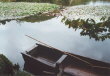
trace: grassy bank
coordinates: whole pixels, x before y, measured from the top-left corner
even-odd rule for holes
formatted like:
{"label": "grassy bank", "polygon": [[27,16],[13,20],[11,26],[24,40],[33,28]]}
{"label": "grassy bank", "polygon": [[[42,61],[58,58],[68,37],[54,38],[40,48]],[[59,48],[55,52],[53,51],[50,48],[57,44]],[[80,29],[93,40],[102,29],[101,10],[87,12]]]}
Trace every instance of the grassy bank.
{"label": "grassy bank", "polygon": [[5,55],[0,54],[0,76],[9,76],[9,75],[13,76],[11,75],[16,76],[31,76],[31,75],[23,71],[21,71],[17,69],[15,69],[15,66],[8,60],[9,59],[4,56]]}
{"label": "grassy bank", "polygon": [[0,54],[0,75],[6,72],[7,66],[12,66],[12,64],[4,55]]}
{"label": "grassy bank", "polygon": [[26,17],[31,15],[40,14],[46,12],[54,11],[55,10],[59,8],[59,6],[54,4],[44,3],[35,3],[21,2],[0,2],[0,20],[11,19],[21,18]]}

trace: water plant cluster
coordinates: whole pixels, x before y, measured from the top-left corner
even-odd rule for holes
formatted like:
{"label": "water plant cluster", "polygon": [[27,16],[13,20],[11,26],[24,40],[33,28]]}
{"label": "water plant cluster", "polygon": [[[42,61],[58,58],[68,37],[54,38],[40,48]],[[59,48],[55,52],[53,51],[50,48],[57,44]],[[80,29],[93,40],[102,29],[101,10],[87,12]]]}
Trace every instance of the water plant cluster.
{"label": "water plant cluster", "polygon": [[59,6],[54,4],[44,3],[36,3],[22,2],[0,2],[0,20],[13,19],[26,17],[32,15],[40,14],[45,12],[49,12],[59,8]]}
{"label": "water plant cluster", "polygon": [[110,5],[93,5],[95,6],[91,5],[77,5],[79,6],[74,6],[66,8],[67,9],[63,11],[62,14],[62,15],[71,20],[73,20],[82,19],[86,21],[88,18],[91,19],[93,19],[97,22],[101,22],[102,20],[101,19],[102,17],[106,18],[105,20],[109,19],[108,18],[109,16],[110,18]]}

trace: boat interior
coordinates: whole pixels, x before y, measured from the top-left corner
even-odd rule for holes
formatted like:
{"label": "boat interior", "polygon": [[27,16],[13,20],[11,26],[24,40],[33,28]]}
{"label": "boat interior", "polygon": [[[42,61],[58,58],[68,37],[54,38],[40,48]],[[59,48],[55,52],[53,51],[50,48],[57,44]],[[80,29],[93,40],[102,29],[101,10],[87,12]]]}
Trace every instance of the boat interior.
{"label": "boat interior", "polygon": [[38,46],[32,49],[32,50],[26,53],[34,57],[41,62],[51,66],[52,64],[55,68],[55,64],[58,63],[60,63],[68,56],[66,55],[62,52],[60,51],[56,51],[56,49],[51,48],[41,45],[37,44]]}
{"label": "boat interior", "polygon": [[[27,54],[33,57],[38,61],[39,61],[44,64],[54,68],[56,68],[56,65],[57,63],[61,65],[59,67],[58,70],[59,68],[59,73],[69,76],[110,76],[110,64],[106,64],[106,63],[94,60],[84,57],[81,56],[68,53],[68,54],[63,53],[63,52],[53,48],[50,48],[46,46],[40,44],[36,44],[39,45],[31,50],[32,51],[27,52]],[[46,72],[48,72],[47,70]],[[61,73],[62,72],[64,73]]]}

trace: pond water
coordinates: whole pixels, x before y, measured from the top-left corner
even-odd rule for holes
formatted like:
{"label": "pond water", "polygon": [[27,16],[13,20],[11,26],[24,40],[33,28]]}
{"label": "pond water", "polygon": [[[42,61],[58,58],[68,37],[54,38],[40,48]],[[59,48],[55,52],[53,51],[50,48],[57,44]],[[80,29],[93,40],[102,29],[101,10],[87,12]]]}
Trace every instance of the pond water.
{"label": "pond water", "polygon": [[[24,64],[24,63],[23,59],[21,55],[21,52],[25,52],[28,49],[35,45],[36,41],[33,40],[25,36],[26,35],[32,36],[32,37],[37,39],[45,43],[61,50],[66,51],[83,56],[98,60],[103,61],[109,63],[110,63],[110,39],[107,39],[103,41],[95,41],[95,39],[91,39],[87,36],[81,36],[80,34],[81,30],[76,30],[78,31],[73,30],[73,28],[68,28],[68,26],[61,22],[61,21],[63,17],[59,16],[60,17],[35,17],[37,16],[29,18],[18,20],[5,21],[0,24],[0,53],[4,54],[5,55],[14,63],[19,63],[22,68]],[[73,1],[73,4],[70,1],[71,5],[74,5],[80,4],[80,5],[85,4],[93,5],[106,4],[110,4],[110,0],[102,1],[104,0],[85,0],[70,0]],[[74,1],[77,3],[75,4],[74,3]],[[65,2],[67,0],[63,1]]]}

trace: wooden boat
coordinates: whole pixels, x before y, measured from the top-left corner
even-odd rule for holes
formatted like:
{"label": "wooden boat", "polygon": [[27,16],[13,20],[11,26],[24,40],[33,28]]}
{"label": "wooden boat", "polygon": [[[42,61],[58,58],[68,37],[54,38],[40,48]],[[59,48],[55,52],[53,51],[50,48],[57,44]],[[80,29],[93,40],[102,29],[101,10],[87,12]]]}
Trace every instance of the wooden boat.
{"label": "wooden boat", "polygon": [[36,44],[36,46],[34,46],[31,50],[27,50],[27,52],[23,53],[22,54],[23,57],[25,62],[24,66],[24,70],[25,70],[35,75],[48,75],[52,76],[56,75],[55,76],[59,74],[59,76],[110,76],[110,64],[108,63],[107,63],[100,61],[95,60],[88,58],[73,54],[66,52],[61,51],[55,48],[41,44]]}

